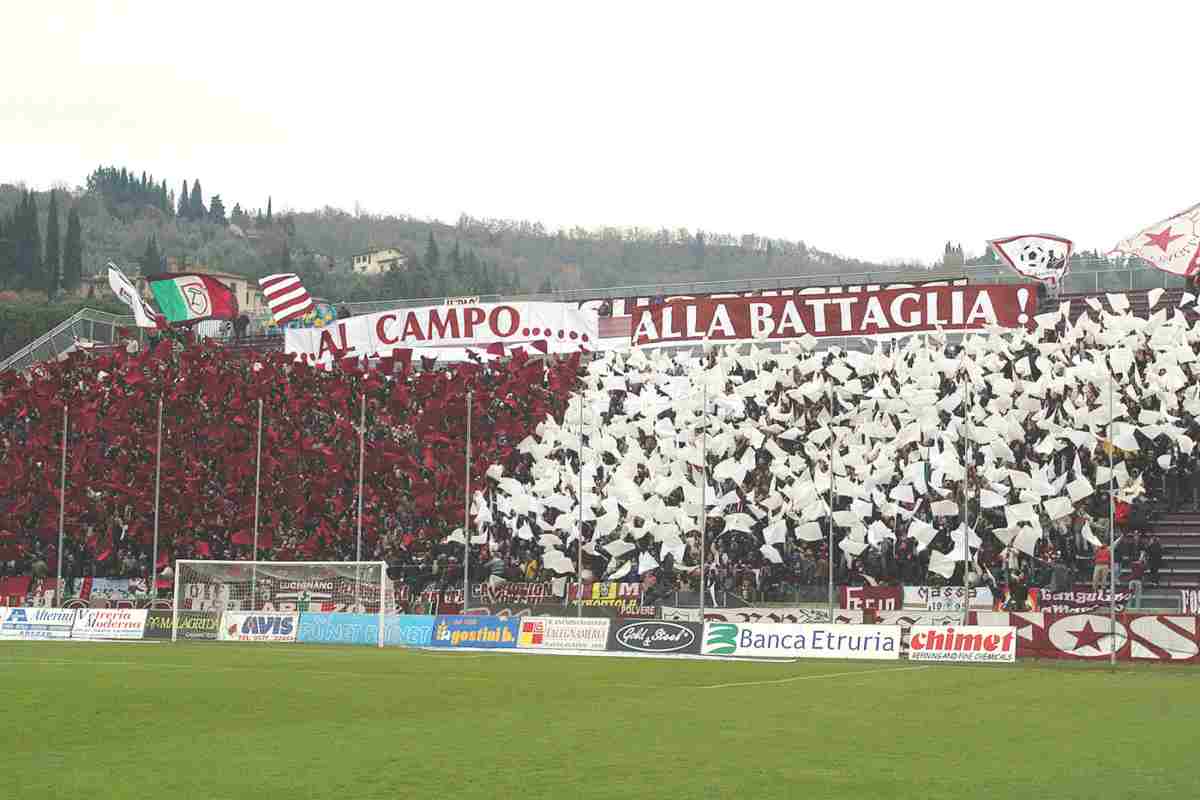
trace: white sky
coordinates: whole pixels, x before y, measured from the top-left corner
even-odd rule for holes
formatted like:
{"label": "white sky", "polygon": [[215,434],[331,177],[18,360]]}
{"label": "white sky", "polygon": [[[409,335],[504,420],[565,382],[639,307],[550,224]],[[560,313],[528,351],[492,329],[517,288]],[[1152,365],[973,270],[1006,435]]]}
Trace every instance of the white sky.
{"label": "white sky", "polygon": [[387,2],[75,2],[6,4],[0,63],[0,181],[76,185],[100,162],[146,169],[172,185],[200,176],[205,193],[255,208],[273,193],[275,209],[331,205],[452,220],[460,214],[541,220],[548,225],[665,225],[801,239],[822,248],[861,258],[934,260],[948,238],[978,254],[987,238],[1044,231],[1074,238],[1079,249],[1106,248],[1139,228],[1200,201],[1196,51],[1200,2],[833,2],[781,3]]}

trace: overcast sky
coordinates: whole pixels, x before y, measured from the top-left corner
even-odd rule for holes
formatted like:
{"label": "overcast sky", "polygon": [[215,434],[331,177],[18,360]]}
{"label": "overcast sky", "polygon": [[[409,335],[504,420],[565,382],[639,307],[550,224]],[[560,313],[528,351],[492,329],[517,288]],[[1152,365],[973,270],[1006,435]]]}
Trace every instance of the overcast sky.
{"label": "overcast sky", "polygon": [[66,2],[5,4],[0,59],[0,182],[77,185],[99,163],[127,165],[179,183],[199,176],[205,192],[252,209],[273,195],[275,209],[334,206],[453,220],[460,214],[542,220],[546,225],[661,225],[799,239],[824,249],[874,260],[938,258],[947,238],[978,254],[987,238],[1038,231],[1073,237],[1079,248],[1107,247],[1143,226],[1200,201],[1200,113],[1196,91],[1200,2],[953,2],[669,3],[663,2],[433,3],[85,2]]}

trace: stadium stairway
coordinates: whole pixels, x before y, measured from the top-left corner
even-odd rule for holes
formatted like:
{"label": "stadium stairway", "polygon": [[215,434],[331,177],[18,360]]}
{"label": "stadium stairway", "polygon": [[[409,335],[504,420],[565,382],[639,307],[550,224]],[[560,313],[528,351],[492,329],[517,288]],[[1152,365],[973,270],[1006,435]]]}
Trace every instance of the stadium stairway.
{"label": "stadium stairway", "polygon": [[[1162,587],[1173,589],[1200,587],[1200,512],[1176,512],[1164,514],[1149,526],[1149,533],[1160,537],[1163,547],[1163,559],[1159,582]],[[1128,575],[1123,573],[1122,578],[1127,579]]]}

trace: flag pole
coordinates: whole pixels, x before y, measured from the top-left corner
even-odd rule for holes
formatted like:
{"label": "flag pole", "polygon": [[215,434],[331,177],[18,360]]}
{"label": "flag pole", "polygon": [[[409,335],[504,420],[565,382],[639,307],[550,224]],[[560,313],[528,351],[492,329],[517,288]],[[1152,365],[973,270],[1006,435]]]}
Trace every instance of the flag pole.
{"label": "flag pole", "polygon": [[63,584],[63,557],[65,522],[65,493],[67,450],[68,422],[68,406],[64,403],[63,415],[62,451],[60,483],[60,505],[57,561],[56,606],[61,606],[65,594]]}
{"label": "flag pole", "polygon": [[1113,470],[1115,446],[1115,438],[1113,433],[1114,407],[1114,394],[1115,372],[1112,368],[1110,359],[1109,369],[1110,373],[1109,388],[1109,406],[1110,416],[1108,428],[1109,452],[1109,497],[1110,601],[1110,667],[1116,667],[1115,609],[1116,569],[1115,544],[1116,540],[1115,517],[1114,475]]}
{"label": "flag pole", "polygon": [[258,420],[256,462],[254,518],[253,539],[251,592],[250,603],[250,611],[254,611],[256,603],[256,575],[258,555],[259,516],[260,502],[261,460],[263,419],[263,401],[261,396],[258,400]]}
{"label": "flag pole", "polygon": [[700,615],[700,622],[704,624],[706,601],[705,594],[706,588],[705,584],[707,509],[706,499],[708,482],[707,441],[708,414],[707,405],[707,381],[702,382],[702,476],[701,499],[700,532],[700,568],[699,577],[700,599],[699,603]]}
{"label": "flag pole", "polygon": [[583,586],[582,565],[583,543],[583,480],[582,476],[583,460],[583,396],[580,397],[578,462],[579,512],[579,520],[577,550],[577,583],[578,587],[577,600],[577,617],[582,619],[582,604]]}
{"label": "flag pole", "polygon": [[465,480],[465,500],[464,521],[465,537],[463,567],[463,587],[464,595],[462,607],[462,613],[466,614],[469,604],[469,552],[471,536],[470,511],[471,495],[471,438],[473,391],[468,389],[467,396],[466,453]]}
{"label": "flag pole", "polygon": [[[961,520],[963,531],[963,547],[964,551],[963,568],[963,626],[969,625],[970,603],[970,584],[969,577],[970,555],[969,538],[971,531],[968,521],[968,501],[970,466],[974,466],[973,456],[969,467],[966,462],[969,444],[970,408],[970,392],[969,379],[966,375],[964,368],[961,378],[965,381],[964,401],[963,442],[962,453],[964,472],[961,495]],[[965,358],[965,348],[961,356]]]}
{"label": "flag pole", "polygon": [[366,395],[364,390],[361,403],[360,426],[358,491],[357,524],[356,553],[356,579],[355,584],[356,606],[361,606],[360,587],[360,573],[362,557],[363,508],[365,449],[365,429]]}
{"label": "flag pole", "polygon": [[154,534],[151,563],[149,592],[151,600],[157,599],[157,562],[160,521],[160,489],[163,421],[163,398],[160,393],[158,408],[157,435],[155,486],[154,515]]}
{"label": "flag pole", "polygon": [[827,387],[830,414],[829,429],[830,487],[827,534],[828,538],[827,552],[828,590],[827,596],[828,608],[828,621],[830,625],[834,623],[834,519],[835,487],[834,462],[836,448],[833,427],[834,402],[831,379]]}

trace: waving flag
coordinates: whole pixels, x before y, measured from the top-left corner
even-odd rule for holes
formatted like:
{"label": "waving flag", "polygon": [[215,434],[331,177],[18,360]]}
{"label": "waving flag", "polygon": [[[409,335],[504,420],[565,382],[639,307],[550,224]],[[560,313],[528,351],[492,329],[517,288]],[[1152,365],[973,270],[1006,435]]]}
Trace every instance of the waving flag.
{"label": "waving flag", "polygon": [[988,245],[1013,269],[1021,275],[1041,282],[1060,283],[1069,271],[1073,242],[1061,237],[1044,234],[1015,236],[1002,239],[990,240]]}
{"label": "waving flag", "polygon": [[107,264],[109,284],[112,290],[133,312],[137,327],[159,328],[159,317],[142,298],[140,294],[122,271],[111,262]]}
{"label": "waving flag", "polygon": [[1112,251],[1143,258],[1160,270],[1180,276],[1191,276],[1200,271],[1200,203],[1178,214],[1151,225],[1117,244]]}
{"label": "waving flag", "polygon": [[281,325],[288,321],[302,317],[316,308],[313,301],[296,274],[290,273],[269,275],[259,280],[259,284],[268,305],[277,324]]}
{"label": "waving flag", "polygon": [[233,291],[211,276],[200,274],[183,274],[174,273],[149,276],[147,280],[158,304],[167,320],[172,323],[189,323],[211,319],[235,319],[239,313],[237,300]]}

